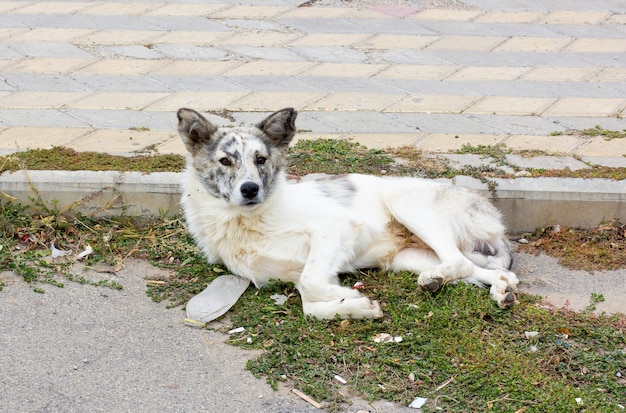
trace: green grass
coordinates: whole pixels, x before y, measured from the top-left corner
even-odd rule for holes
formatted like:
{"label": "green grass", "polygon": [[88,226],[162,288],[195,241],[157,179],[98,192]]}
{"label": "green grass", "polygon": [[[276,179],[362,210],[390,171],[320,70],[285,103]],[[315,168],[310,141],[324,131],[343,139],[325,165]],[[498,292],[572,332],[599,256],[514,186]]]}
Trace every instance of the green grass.
{"label": "green grass", "polygon": [[[447,286],[435,295],[418,290],[415,275],[371,270],[346,276],[344,283],[364,282],[364,294],[380,301],[386,316],[381,320],[319,321],[303,316],[299,295],[292,285],[276,283],[261,291],[249,288],[230,312],[230,325],[247,329],[228,338],[231,344],[264,351],[248,362],[248,369],[274,386],[284,381],[322,402],[329,410],[340,410],[348,392],[370,400],[387,399],[406,405],[416,396],[429,398],[423,412],[522,412],[619,412],[618,404],[626,405],[626,379],[617,374],[626,375],[626,319],[621,316],[594,315],[591,311],[604,297],[592,293],[588,309],[578,313],[550,308],[535,297],[519,294],[519,304],[509,311],[499,309],[484,290],[465,285]],[[112,288],[124,287],[107,279],[91,280],[70,271],[71,261],[50,260],[50,242],[60,249],[80,251],[89,243],[95,251],[84,260],[87,265],[108,265],[112,272],[129,257],[149,259],[153,264],[174,270],[171,277],[147,280],[147,295],[153,300],[167,302],[168,307],[181,307],[216,277],[229,272],[224,267],[207,263],[189,235],[180,217],[147,220],[130,217],[95,218],[38,206],[39,213],[0,198],[0,269],[15,272],[39,294],[72,281]],[[336,173],[361,172],[385,175],[454,176],[456,172],[443,162],[427,158],[413,148],[374,151],[348,141],[302,141],[293,148],[289,172],[295,175],[315,172]],[[592,257],[615,255],[615,234],[608,236],[608,225],[602,233],[590,232],[570,243],[577,256],[588,250],[594,262],[607,262]],[[21,157],[16,165],[28,165],[44,153],[57,160],[59,169],[79,154],[55,148],[54,153],[40,152]],[[530,246],[553,254],[563,247],[565,240],[548,238],[539,230]],[[465,146],[462,152],[483,154],[502,160],[507,148]],[[491,170],[466,170],[468,174],[486,179],[500,174],[497,162]],[[371,339],[380,332],[403,338],[399,343],[376,343]],[[290,297],[281,307],[269,297],[277,292]],[[337,374],[349,382],[343,386],[332,378]],[[538,337],[526,338],[525,332],[538,331]],[[0,279],[0,292],[10,287]],[[570,228],[562,236],[576,231]],[[155,163],[159,155],[148,160]],[[69,156],[58,160],[63,153]]]}

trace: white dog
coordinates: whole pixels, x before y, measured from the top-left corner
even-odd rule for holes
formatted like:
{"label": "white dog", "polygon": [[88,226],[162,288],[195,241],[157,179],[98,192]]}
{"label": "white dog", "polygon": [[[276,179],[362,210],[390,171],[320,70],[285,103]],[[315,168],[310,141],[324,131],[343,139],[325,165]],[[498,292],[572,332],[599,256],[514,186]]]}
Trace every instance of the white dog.
{"label": "white dog", "polygon": [[218,128],[194,110],[182,108],[178,112],[178,130],[189,153],[183,191],[182,204],[189,229],[210,263],[223,263],[232,273],[251,280],[258,288],[272,279],[294,283],[301,296],[304,313],[320,319],[380,317],[382,313],[379,303],[364,296],[357,290],[340,285],[338,274],[374,267],[395,271],[409,271],[419,275],[418,284],[433,292],[452,280],[467,279],[491,286],[490,294],[500,307],[509,308],[515,303],[514,289],[519,281],[509,270],[512,262],[511,252],[499,211],[485,198],[469,190],[424,179],[404,177],[379,177],[355,174],[331,176],[294,183],[287,182],[284,170],[289,144],[295,133],[296,111],[290,108],[277,111],[253,127]]}

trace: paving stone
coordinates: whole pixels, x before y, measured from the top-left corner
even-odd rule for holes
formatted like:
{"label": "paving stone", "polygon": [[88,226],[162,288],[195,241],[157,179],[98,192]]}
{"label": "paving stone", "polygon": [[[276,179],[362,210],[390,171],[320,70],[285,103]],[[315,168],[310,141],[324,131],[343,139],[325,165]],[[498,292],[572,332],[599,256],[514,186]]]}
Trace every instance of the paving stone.
{"label": "paving stone", "polygon": [[626,52],[626,42],[624,38],[616,39],[593,39],[585,38],[583,39],[577,39],[567,46],[565,50],[575,52],[595,52],[599,51],[606,52],[612,52],[621,53]]}
{"label": "paving stone", "polygon": [[220,22],[228,27],[248,30],[263,31],[275,31],[277,32],[285,29],[282,25],[266,20],[244,19],[227,19]]}
{"label": "paving stone", "polygon": [[482,51],[462,50],[456,50],[452,51],[448,50],[433,50],[432,53],[443,60],[455,65],[464,66],[486,66],[490,67],[495,66],[521,66],[523,63],[506,53]]}
{"label": "paving stone", "polygon": [[69,28],[49,28],[36,27],[24,32],[14,34],[10,36],[10,41],[15,42],[64,42],[68,43],[85,37],[96,32],[96,30],[91,29]]}
{"label": "paving stone", "polygon": [[533,68],[520,77],[524,80],[535,81],[585,81],[590,79],[600,71],[601,69],[597,67],[541,67],[537,68]]}
{"label": "paving stone", "polygon": [[387,69],[386,69],[374,76],[375,78],[386,79],[424,80],[441,80],[450,76],[459,70],[459,66],[447,65],[393,65]]}
{"label": "paving stone", "polygon": [[165,30],[165,28],[149,20],[148,18],[140,16],[122,15],[81,15],[79,19],[83,20],[100,29],[108,30],[112,30],[133,28],[133,30],[144,31],[152,31]]}
{"label": "paving stone", "polygon": [[313,34],[309,34],[289,42],[289,46],[296,47],[327,46],[332,45],[336,47],[344,46],[345,47],[360,43],[373,36],[370,34],[342,34],[317,33]]}
{"label": "paving stone", "polygon": [[[109,29],[105,30],[99,30],[71,40],[73,42],[85,48],[101,48],[105,49],[106,46],[125,46],[130,50],[143,48],[144,49],[149,49],[148,45],[152,44],[157,39],[164,35],[164,31],[158,31],[120,30]],[[142,54],[135,57],[150,58],[149,52],[145,50]]]}
{"label": "paving stone", "polygon": [[312,62],[291,62],[261,61],[253,61],[238,66],[231,69],[225,73],[229,76],[251,75],[266,76],[271,76],[275,75],[280,76],[294,76],[316,65]]}
{"label": "paving stone", "polygon": [[145,17],[146,20],[160,27],[164,30],[173,31],[179,30],[183,31],[192,29],[197,32],[229,32],[233,30],[215,21],[210,20],[204,17],[195,15],[193,16],[149,16]]}
{"label": "paving stone", "polygon": [[5,42],[5,45],[17,51],[18,53],[27,57],[74,58],[92,58],[90,54],[75,46],[67,43],[45,42]]}
{"label": "paving stone", "polygon": [[373,10],[382,13],[398,18],[404,18],[414,14],[422,10],[418,7],[407,5],[401,5],[403,4],[395,5],[382,5],[373,7]]}
{"label": "paving stone", "polygon": [[307,60],[311,61],[324,62],[347,63],[358,63],[366,61],[368,57],[365,53],[359,50],[344,47],[324,46],[317,46],[313,47],[291,47],[288,49],[302,56]]}
{"label": "paving stone", "polygon": [[145,13],[146,15],[153,16],[165,16],[169,17],[176,16],[191,16],[195,17],[200,16],[209,16],[216,12],[229,7],[227,4],[208,4],[207,2],[197,3],[185,3],[183,8],[180,3],[179,3],[171,2],[173,3],[162,3],[156,8]]}
{"label": "paving stone", "polygon": [[20,59],[26,56],[23,55],[14,50],[4,45],[0,44],[0,58],[3,59]]}
{"label": "paving stone", "polygon": [[291,92],[295,91],[302,92],[320,92],[322,89],[307,82],[291,76],[256,76],[252,75],[240,76],[227,76],[223,76],[224,79],[241,86],[247,90],[254,91],[283,92]]}
{"label": "paving stone", "polygon": [[128,46],[116,46],[104,47],[100,48],[100,54],[105,58],[111,58],[126,57],[136,59],[161,59],[165,57],[165,56],[147,47],[140,45],[132,45]]}
{"label": "paving stone", "polygon": [[254,92],[239,99],[235,100],[225,105],[225,108],[232,111],[259,112],[267,111],[268,108],[274,108],[277,110],[287,107],[292,107],[298,110],[305,109],[308,102],[319,100],[325,94],[317,92]]}
{"label": "paving stone", "polygon": [[502,132],[493,127],[483,122],[476,116],[469,116],[461,114],[420,114],[398,113],[387,113],[386,115],[394,121],[407,125],[413,131],[441,134],[458,134],[460,130],[465,134],[493,134]]}
{"label": "paving stone", "polygon": [[86,59],[74,58],[28,58],[15,62],[2,68],[6,72],[16,73],[45,74],[70,74],[76,70],[89,65],[95,62],[95,58]]}
{"label": "paving stone", "polygon": [[59,108],[72,102],[88,96],[88,93],[82,92],[17,92],[0,97],[0,108],[4,108],[8,109],[13,108],[31,108],[35,109],[50,108]]}
{"label": "paving stone", "polygon": [[133,110],[139,110],[143,109],[157,101],[158,101],[169,95],[169,93],[149,93],[127,92],[98,92],[79,99],[72,99],[70,103],[64,105],[69,108],[115,110],[122,110],[126,109]]}
{"label": "paving stone", "polygon": [[546,116],[545,119],[559,125],[565,129],[576,130],[582,130],[592,128],[598,126],[604,129],[621,131],[626,130],[626,118],[608,117],[579,117],[575,116],[555,117]]}
{"label": "paving stone", "polygon": [[74,128],[64,127],[60,128],[46,127],[41,128],[37,127],[13,127],[3,130],[0,134],[0,153],[18,151],[22,151],[30,149],[49,149],[55,146],[69,146],[72,141],[85,135],[92,130],[88,128]]}
{"label": "paving stone", "polygon": [[306,104],[306,110],[315,111],[319,110],[324,111],[374,111],[379,112],[401,99],[404,95],[398,95],[374,93],[334,93]]}
{"label": "paving stone", "polygon": [[540,19],[538,23],[549,24],[570,24],[589,25],[600,24],[609,18],[611,14],[607,12],[586,10],[587,11],[562,10],[557,11],[552,11]]}
{"label": "paving stone", "polygon": [[626,67],[607,67],[603,69],[591,79],[592,81],[605,82],[626,82]]}
{"label": "paving stone", "polygon": [[40,109],[35,112],[31,109],[0,109],[0,125],[11,127],[70,127],[89,127],[89,124],[72,117],[55,109]]}
{"label": "paving stone", "polygon": [[512,37],[495,48],[496,51],[511,52],[557,52],[563,49],[574,40],[566,37],[549,38],[543,37]]}
{"label": "paving stone", "polygon": [[476,51],[490,51],[508,39],[505,37],[483,36],[478,37],[476,36],[464,36],[452,35],[443,37],[427,46],[426,49],[431,50],[453,50]]}
{"label": "paving stone", "polygon": [[592,98],[566,97],[561,99],[551,107],[543,113],[546,116],[613,116],[623,108],[626,103],[626,99],[620,98]]}
{"label": "paving stone", "polygon": [[419,36],[405,35],[381,34],[377,34],[366,39],[357,44],[355,47],[361,49],[382,49],[387,50],[396,48],[400,45],[406,49],[422,49],[442,38],[439,36],[433,36],[423,35]]}
{"label": "paving stone", "polygon": [[457,93],[474,94],[485,96],[529,97],[553,97],[543,89],[543,82],[531,82],[519,81],[499,80],[477,81],[456,81],[445,79],[443,83],[450,89],[457,90]]}
{"label": "paving stone", "polygon": [[450,66],[452,62],[441,57],[440,53],[438,51],[426,50],[418,50],[412,49],[398,48],[396,49],[376,51],[370,53],[371,58],[378,63],[381,61],[399,64],[442,66]]}
{"label": "paving stone", "polygon": [[536,156],[526,157],[515,154],[507,154],[506,157],[508,163],[523,169],[564,169],[568,168],[573,171],[590,168],[589,166],[582,162],[570,156]]}
{"label": "paving stone", "polygon": [[236,6],[212,13],[211,18],[221,19],[244,18],[270,18],[286,12],[291,8],[276,6],[263,7],[259,5],[252,6],[244,5],[236,5]]}
{"label": "paving stone", "polygon": [[490,35],[495,36],[524,37],[535,38],[535,37],[546,38],[572,37],[565,34],[559,33],[553,30],[553,26],[544,25],[533,23],[535,24],[521,24],[499,23],[488,24]]}
{"label": "paving stone", "polygon": [[228,32],[196,32],[192,31],[176,30],[177,31],[160,32],[158,36],[150,39],[150,42],[154,44],[184,44],[202,46],[215,45],[222,40],[232,36],[232,33]]}
{"label": "paving stone", "polygon": [[507,80],[516,80],[523,76],[526,73],[532,69],[528,67],[507,67],[493,66],[491,67],[465,67],[453,73],[445,78],[446,81],[484,81]]}
{"label": "paving stone", "polygon": [[488,23],[524,24],[527,24],[537,22],[546,12],[526,11],[489,11],[478,16],[474,20],[475,22]]}
{"label": "paving stone", "polygon": [[550,28],[554,33],[572,38],[605,38],[609,39],[614,38],[623,38],[623,34],[618,27],[599,25],[551,25]]}
{"label": "paving stone", "polygon": [[221,45],[244,45],[262,47],[278,47],[287,44],[301,36],[294,33],[259,32],[253,34],[252,37],[250,33],[236,34],[223,40],[218,42]]}
{"label": "paving stone", "polygon": [[397,102],[385,108],[384,112],[401,112],[424,113],[460,113],[473,105],[476,101],[481,100],[479,96],[442,95],[412,94]]}
{"label": "paving stone", "polygon": [[593,165],[598,165],[605,166],[613,168],[626,168],[626,157],[622,156],[623,157],[609,156],[582,156],[580,161]]}
{"label": "paving stone", "polygon": [[577,136],[571,135],[548,136],[540,135],[510,135],[504,142],[507,147],[514,150],[529,150],[527,151],[540,150],[552,153],[569,153],[583,142],[582,138]]}
{"label": "paving stone", "polygon": [[[147,128],[151,130],[171,130],[172,126],[171,122],[165,123],[157,120],[140,111],[126,110],[101,110],[81,109],[67,108],[59,111],[64,115],[77,119],[81,125],[85,124],[98,129],[140,129]],[[101,148],[104,146],[97,146]]]}
{"label": "paving stone", "polygon": [[163,65],[155,70],[151,71],[151,75],[167,75],[190,76],[213,76],[228,72],[231,69],[241,65],[241,62],[233,61],[158,61]]}
{"label": "paving stone", "polygon": [[210,75],[203,76],[201,75],[173,75],[150,74],[149,77],[162,84],[169,90],[194,92],[217,92],[250,91],[246,87],[229,81],[222,77],[218,77]]}
{"label": "paving stone", "polygon": [[265,47],[242,45],[224,45],[223,48],[231,52],[244,58],[260,59],[264,59],[276,61],[305,61],[306,59],[290,50],[282,47]]}
{"label": "paving stone", "polygon": [[109,92],[170,92],[173,90],[162,83],[143,75],[99,75],[75,74],[71,76],[75,81],[94,91]]}
{"label": "paving stone", "polygon": [[25,73],[5,73],[2,76],[9,85],[20,91],[45,91],[68,92],[79,92],[89,90],[86,86],[66,75],[60,74],[36,74],[36,75]]}
{"label": "paving stone", "polygon": [[152,50],[162,55],[176,59],[193,60],[222,60],[227,57],[227,53],[223,50],[212,47],[205,47],[181,44],[157,44],[152,47]]}
{"label": "paving stone", "polygon": [[566,131],[564,127],[540,116],[525,116],[503,115],[472,115],[468,114],[467,116],[475,121],[487,126],[500,133],[516,135],[524,135],[524,134],[549,136],[553,132],[561,132]]}
{"label": "paving stone", "polygon": [[553,98],[535,98],[517,97],[493,96],[485,98],[479,102],[472,105],[465,110],[465,113],[474,114],[489,114],[506,115],[529,116],[539,116],[550,106],[557,100]]}
{"label": "paving stone", "polygon": [[167,61],[159,60],[131,59],[105,59],[97,60],[93,59],[88,65],[83,63],[81,68],[74,71],[73,72],[77,74],[90,75],[138,75],[151,72],[167,64]]}
{"label": "paving stone", "polygon": [[336,93],[339,92],[376,93],[391,94],[402,94],[406,92],[402,89],[389,85],[387,81],[370,78],[354,78],[327,76],[308,76],[300,75],[298,78],[312,85],[320,90]]}
{"label": "paving stone", "polygon": [[391,25],[390,20],[386,19],[345,19],[349,22],[352,23],[356,26],[361,28],[362,32],[378,34],[395,34],[418,35],[436,35],[437,31],[420,22],[413,20],[407,20],[403,19],[393,20]]}
{"label": "paving stone", "polygon": [[548,66],[575,67],[594,66],[594,64],[583,59],[584,55],[580,53],[562,52],[542,52],[542,53],[502,51],[497,53],[502,56],[508,58],[511,62],[515,62],[510,66],[517,66],[524,65],[533,67]]}
{"label": "paving stone", "polygon": [[388,67],[388,65],[378,64],[339,63],[327,62],[316,64],[314,66],[300,73],[303,76],[325,76],[344,77],[367,78],[371,77],[379,73]]}
{"label": "paving stone", "polygon": [[213,91],[207,92],[192,92],[186,91],[184,92],[178,92],[171,94],[164,98],[152,104],[145,109],[148,111],[176,111],[182,107],[186,107],[195,109],[199,111],[220,111],[225,108],[231,103],[242,98],[250,93],[246,91],[232,92],[217,92]]}
{"label": "paving stone", "polygon": [[323,122],[334,127],[337,132],[350,133],[403,133],[420,132],[413,127],[402,122],[398,122],[392,117],[376,112],[368,112],[362,111],[360,112],[318,112],[318,119]]}
{"label": "paving stone", "polygon": [[[43,14],[16,14],[8,17],[5,25],[4,16],[0,16],[0,24],[4,27],[20,27],[24,25],[27,27],[57,28],[86,29],[90,29],[94,30],[100,28],[93,22],[85,19],[81,16],[68,14],[56,14],[52,20],[49,15]],[[12,26],[10,21],[14,22]]]}
{"label": "paving stone", "polygon": [[438,8],[433,8],[424,10],[412,15],[411,18],[419,20],[429,20],[444,21],[448,20],[458,22],[466,22],[472,20],[485,12],[478,10],[458,10]]}
{"label": "paving stone", "polygon": [[69,15],[74,14],[90,6],[90,3],[76,2],[38,2],[31,4],[29,4],[24,7],[19,8],[18,13],[21,14],[67,14]]}
{"label": "paving stone", "polygon": [[278,22],[291,29],[304,33],[336,33],[340,34],[345,33],[363,34],[363,28],[349,21],[336,19],[322,18],[300,18],[296,19],[290,18],[279,18]]}
{"label": "paving stone", "polygon": [[77,10],[79,14],[92,15],[141,15],[158,6],[158,4],[142,3],[127,3],[113,2],[111,3],[98,3],[90,5],[87,7],[83,7]]}
{"label": "paving stone", "polygon": [[[448,134],[446,133],[435,133],[427,135],[427,137],[416,144],[415,146],[423,151],[441,153],[460,150],[465,145],[477,146],[482,145],[486,146],[488,145],[495,146],[504,139],[504,135],[469,133]],[[475,155],[478,161],[482,164],[481,155]],[[490,162],[490,158],[489,160],[485,162]]]}
{"label": "paving stone", "polygon": [[425,136],[425,134],[417,133],[403,133],[399,134],[387,133],[361,133],[357,134],[347,134],[342,136],[344,139],[358,143],[370,149],[386,149],[392,147],[412,146],[419,140]]}
{"label": "paving stone", "polygon": [[626,67],[626,53],[609,53],[597,52],[595,53],[589,52],[585,53],[577,53],[578,58],[582,61],[595,66]]}
{"label": "paving stone", "polygon": [[76,140],[71,144],[72,148],[78,151],[88,151],[94,148],[99,148],[106,147],[108,152],[116,154],[125,154],[144,150],[153,145],[157,145],[165,141],[170,139],[171,132],[159,131],[115,130],[111,128],[106,130],[98,130]]}

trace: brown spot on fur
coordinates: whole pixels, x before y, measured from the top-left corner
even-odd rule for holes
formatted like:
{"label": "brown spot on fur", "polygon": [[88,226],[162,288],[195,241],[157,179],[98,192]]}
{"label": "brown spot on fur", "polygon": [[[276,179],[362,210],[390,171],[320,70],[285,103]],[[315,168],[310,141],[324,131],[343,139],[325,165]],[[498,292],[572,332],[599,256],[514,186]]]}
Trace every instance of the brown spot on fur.
{"label": "brown spot on fur", "polygon": [[432,248],[417,236],[412,233],[408,228],[396,220],[392,218],[387,224],[386,229],[397,239],[397,243],[400,249],[407,248],[417,249],[422,250],[432,250]]}

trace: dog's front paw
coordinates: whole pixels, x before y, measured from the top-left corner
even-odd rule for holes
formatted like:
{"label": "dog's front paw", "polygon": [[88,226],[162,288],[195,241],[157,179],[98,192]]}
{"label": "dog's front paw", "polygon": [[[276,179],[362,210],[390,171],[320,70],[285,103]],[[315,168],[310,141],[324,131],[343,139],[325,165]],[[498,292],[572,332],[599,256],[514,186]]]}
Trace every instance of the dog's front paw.
{"label": "dog's front paw", "polygon": [[490,291],[490,297],[497,302],[498,306],[503,309],[510,309],[516,303],[516,298],[514,292],[514,287],[510,286],[507,278],[503,276],[496,283],[491,286]]}
{"label": "dog's front paw", "polygon": [[418,279],[418,285],[422,288],[431,292],[435,292],[439,290],[444,284],[444,279],[437,271],[429,270],[421,273]]}

